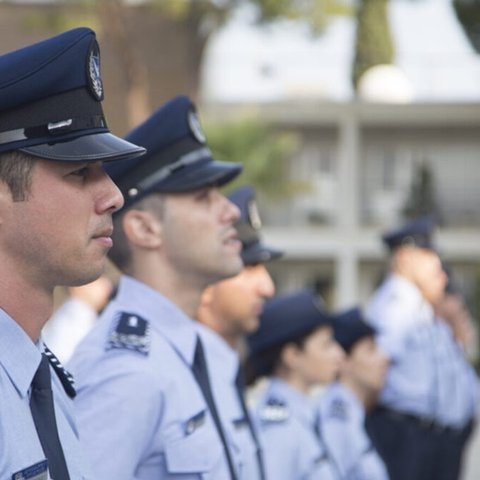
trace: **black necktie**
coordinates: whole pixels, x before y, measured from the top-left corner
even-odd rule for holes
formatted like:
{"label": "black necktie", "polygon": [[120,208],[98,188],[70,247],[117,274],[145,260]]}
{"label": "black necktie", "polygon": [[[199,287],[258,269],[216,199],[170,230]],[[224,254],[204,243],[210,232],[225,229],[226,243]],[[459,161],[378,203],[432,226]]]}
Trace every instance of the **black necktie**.
{"label": "black necktie", "polygon": [[197,343],[194,358],[194,362],[192,366],[192,371],[196,380],[202,391],[205,400],[208,406],[215,424],[223,446],[228,464],[229,469],[232,480],[236,480],[236,475],[230,451],[228,447],[225,435],[215,403],[210,384],[207,367],[202,344],[200,338],[197,337]]}
{"label": "black necktie", "polygon": [[53,480],[68,480],[70,479],[58,433],[54,409],[53,396],[51,385],[51,380],[48,357],[42,353],[42,359],[32,381],[31,387],[30,408],[39,439],[48,464],[50,475]]}
{"label": "black necktie", "polygon": [[246,404],[244,395],[245,389],[244,373],[242,368],[240,365],[236,377],[236,385],[237,393],[242,410],[255,446],[258,466],[259,471],[261,480],[265,480],[266,478],[262,452],[258,438],[255,430]]}

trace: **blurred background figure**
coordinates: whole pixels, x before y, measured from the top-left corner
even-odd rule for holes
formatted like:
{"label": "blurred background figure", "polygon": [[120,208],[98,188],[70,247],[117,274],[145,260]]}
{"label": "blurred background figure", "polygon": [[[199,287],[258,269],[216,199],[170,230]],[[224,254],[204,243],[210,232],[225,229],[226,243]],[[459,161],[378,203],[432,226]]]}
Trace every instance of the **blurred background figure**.
{"label": "blurred background figure", "polygon": [[263,375],[269,378],[268,387],[255,408],[255,417],[263,440],[267,478],[278,480],[320,479],[325,480],[338,479],[337,471],[325,449],[316,426],[314,405],[310,394],[313,387],[333,381],[338,373],[344,356],[341,348],[334,340],[330,317],[324,310],[314,292],[310,290],[301,290],[294,293],[279,296],[267,303],[260,321],[260,327],[257,332],[248,337],[249,353],[247,364],[248,383],[252,383]]}
{"label": "blurred background figure", "polygon": [[365,418],[367,413],[375,404],[384,383],[388,365],[387,357],[376,346],[374,329],[364,321],[360,308],[354,308],[335,315],[333,321],[335,338],[345,351],[346,357],[342,365],[338,381],[327,387],[326,391],[318,398],[318,427],[328,452],[337,466],[343,480],[388,480],[388,474],[384,463],[371,443],[365,428]]}
{"label": "blurred background figure", "polygon": [[475,371],[467,358],[467,348],[473,344],[475,336],[470,313],[466,305],[462,294],[449,274],[448,282],[443,295],[434,306],[435,316],[435,324],[437,328],[436,345],[437,364],[441,373],[439,377],[438,410],[437,408],[439,422],[443,427],[440,432],[440,443],[438,455],[441,460],[442,471],[438,473],[438,479],[453,480],[460,478],[465,447],[470,437],[478,414],[479,382]]}
{"label": "blurred background figure", "polygon": [[390,363],[385,386],[380,396],[379,405],[368,419],[368,426],[374,444],[386,464],[392,480],[437,480],[441,478],[442,464],[450,459],[441,458],[439,445],[444,425],[440,424],[439,411],[441,376],[445,374],[437,360],[437,328],[433,308],[443,296],[447,280],[438,254],[434,249],[432,241],[434,223],[432,217],[423,217],[384,235],[383,240],[390,252],[389,271],[384,281],[372,297],[365,316],[377,330],[379,346],[387,353]]}
{"label": "blurred background figure", "polygon": [[68,296],[62,305],[59,307],[46,324],[42,333],[48,345],[62,363],[65,364],[70,358],[78,344],[88,332],[94,324],[98,316],[106,305],[113,291],[113,284],[109,277],[104,274],[96,280],[86,285],[75,287],[67,287]]}
{"label": "blurred background figure", "polygon": [[238,275],[208,286],[203,293],[197,316],[201,326],[199,333],[205,346],[205,352],[211,377],[212,389],[223,421],[242,453],[242,478],[249,480],[265,480],[264,464],[261,445],[245,401],[244,378],[238,350],[243,348],[244,336],[257,330],[261,313],[266,300],[274,295],[276,289],[264,263],[282,256],[280,251],[264,244],[260,238],[261,221],[256,204],[254,189],[248,185],[234,190],[228,197],[240,210],[240,217],[235,226],[242,245],[241,255],[244,267]]}

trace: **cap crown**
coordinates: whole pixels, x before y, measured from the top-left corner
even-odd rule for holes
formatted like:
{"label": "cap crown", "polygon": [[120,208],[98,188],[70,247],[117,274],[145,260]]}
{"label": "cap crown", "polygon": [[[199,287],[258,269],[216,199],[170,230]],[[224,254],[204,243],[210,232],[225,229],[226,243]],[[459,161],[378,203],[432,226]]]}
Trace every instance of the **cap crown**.
{"label": "cap crown", "polygon": [[264,310],[260,318],[260,327],[255,333],[248,337],[248,342],[251,354],[254,355],[274,346],[281,345],[291,340],[319,327],[331,325],[331,318],[323,307],[322,303],[312,289],[305,289],[292,293],[278,296],[266,303]]}

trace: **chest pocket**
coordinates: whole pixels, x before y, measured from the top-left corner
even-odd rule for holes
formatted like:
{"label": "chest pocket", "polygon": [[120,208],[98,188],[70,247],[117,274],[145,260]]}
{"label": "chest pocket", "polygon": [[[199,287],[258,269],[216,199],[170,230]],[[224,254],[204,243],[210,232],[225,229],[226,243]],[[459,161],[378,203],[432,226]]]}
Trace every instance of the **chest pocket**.
{"label": "chest pocket", "polygon": [[178,425],[173,429],[165,440],[165,453],[167,472],[174,474],[203,474],[208,473],[217,468],[222,459],[223,453],[223,449],[212,419],[210,415],[205,409],[195,414],[185,421],[182,425]]}

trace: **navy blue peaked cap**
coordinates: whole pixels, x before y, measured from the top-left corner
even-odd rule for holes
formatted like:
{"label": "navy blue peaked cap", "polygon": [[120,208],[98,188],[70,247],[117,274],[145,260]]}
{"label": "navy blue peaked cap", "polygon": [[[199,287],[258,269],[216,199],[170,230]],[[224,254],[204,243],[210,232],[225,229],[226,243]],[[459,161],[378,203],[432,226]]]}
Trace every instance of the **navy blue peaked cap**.
{"label": "navy blue peaked cap", "polygon": [[187,96],[177,96],[158,109],[143,123],[137,127],[126,136],[126,140],[147,148],[147,154],[140,159],[108,165],[108,172],[119,187],[125,198],[125,209],[151,192],[171,193],[186,192],[210,186],[221,186],[235,178],[241,171],[242,165],[230,162],[221,162],[213,159],[212,153],[209,149],[197,115],[195,106]]}
{"label": "navy blue peaked cap", "polygon": [[324,308],[321,301],[312,289],[303,289],[292,293],[277,296],[265,304],[264,310],[260,317],[260,325],[258,330],[247,338],[250,356],[255,356],[273,347],[285,344],[292,340],[310,332],[322,326],[332,326],[331,318]]}
{"label": "navy blue peaked cap", "polygon": [[391,250],[393,250],[401,246],[408,245],[429,249],[434,249],[434,246],[432,238],[435,227],[435,223],[433,217],[429,216],[425,216],[409,222],[398,229],[394,230],[383,235],[382,239],[385,245]]}
{"label": "navy blue peaked cap", "polygon": [[95,161],[137,157],[144,153],[143,149],[111,134],[106,123],[101,104],[104,94],[100,71],[100,54],[94,31],[87,28],[76,28],[46,40],[0,56],[0,153],[17,150],[45,159],[67,161]]}
{"label": "navy blue peaked cap", "polygon": [[240,217],[235,226],[238,233],[238,238],[242,243],[242,250],[241,254],[244,265],[255,265],[259,263],[263,263],[280,257],[284,253],[279,250],[266,245],[262,243],[260,235],[261,221],[256,202],[254,189],[250,186],[243,186],[233,191],[228,197],[240,210]]}
{"label": "navy blue peaked cap", "polygon": [[355,307],[348,310],[333,315],[333,321],[334,335],[336,340],[348,354],[356,342],[366,337],[375,335],[376,331],[372,326],[365,322],[361,309],[357,307]]}

